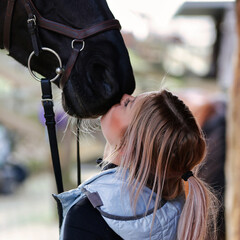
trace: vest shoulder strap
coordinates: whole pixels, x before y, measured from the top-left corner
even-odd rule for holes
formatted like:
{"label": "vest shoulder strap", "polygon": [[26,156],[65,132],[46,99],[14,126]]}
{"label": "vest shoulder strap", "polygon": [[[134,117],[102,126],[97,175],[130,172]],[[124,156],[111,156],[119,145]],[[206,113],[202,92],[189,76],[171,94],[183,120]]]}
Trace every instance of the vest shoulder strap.
{"label": "vest shoulder strap", "polygon": [[[110,214],[102,210],[101,211],[101,206],[103,206],[103,203],[99,194],[97,193],[99,192],[91,192],[83,188],[83,192],[89,200],[93,207],[97,209],[101,214],[103,216],[110,219],[115,220],[124,221],[128,221],[137,220],[147,216],[153,213],[154,212],[154,208],[150,209],[145,213],[144,214],[140,214],[133,216],[119,216]],[[158,209],[160,209],[166,202],[165,200],[162,200]]]}

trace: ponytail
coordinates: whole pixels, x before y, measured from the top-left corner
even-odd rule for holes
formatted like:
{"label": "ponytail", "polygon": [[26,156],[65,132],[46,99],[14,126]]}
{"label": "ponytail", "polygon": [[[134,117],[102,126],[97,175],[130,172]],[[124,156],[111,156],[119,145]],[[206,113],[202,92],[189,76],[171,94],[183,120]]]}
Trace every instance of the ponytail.
{"label": "ponytail", "polygon": [[188,180],[189,190],[184,207],[179,220],[178,226],[177,239],[182,240],[200,240],[211,239],[216,240],[216,222],[217,204],[218,200],[211,192],[204,182],[199,179],[199,178],[191,176]]}

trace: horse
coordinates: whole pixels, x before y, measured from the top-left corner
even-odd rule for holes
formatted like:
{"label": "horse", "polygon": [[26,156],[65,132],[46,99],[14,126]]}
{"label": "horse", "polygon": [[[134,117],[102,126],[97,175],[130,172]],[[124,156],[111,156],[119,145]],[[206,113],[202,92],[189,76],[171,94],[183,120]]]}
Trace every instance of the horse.
{"label": "horse", "polygon": [[[57,86],[62,88],[62,104],[65,111],[70,115],[77,118],[95,118],[106,113],[111,106],[119,102],[124,93],[131,94],[135,88],[135,82],[132,68],[128,52],[121,34],[119,30],[119,24],[108,7],[106,0],[70,0],[66,2],[65,0],[52,1],[44,0],[0,0],[0,48],[4,50],[4,38],[9,40],[9,55],[25,66],[29,64],[28,59],[33,50],[38,57],[33,57],[31,64],[31,69],[48,79],[53,79],[58,62],[53,54],[43,51],[45,49],[52,49],[59,57],[63,64],[63,68],[67,74],[66,78],[62,87],[60,77],[53,81]],[[6,15],[11,15],[12,10],[12,15],[9,26],[9,38],[6,33]],[[32,24],[33,26],[31,30],[36,32],[35,42],[27,27]],[[77,35],[80,31],[85,34],[84,38],[78,38],[83,35]],[[77,54],[71,63],[74,53],[72,53],[74,49]],[[38,46],[40,53],[35,50],[34,44]],[[55,30],[49,29],[48,23],[55,28]],[[13,5],[11,11],[7,6],[12,4]],[[67,69],[69,62],[71,66]]]}

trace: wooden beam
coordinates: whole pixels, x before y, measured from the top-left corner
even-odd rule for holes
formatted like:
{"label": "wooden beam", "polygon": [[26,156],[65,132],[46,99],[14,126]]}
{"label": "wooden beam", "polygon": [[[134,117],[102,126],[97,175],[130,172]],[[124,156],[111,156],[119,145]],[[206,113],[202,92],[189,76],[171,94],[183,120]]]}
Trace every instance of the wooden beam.
{"label": "wooden beam", "polygon": [[227,240],[240,240],[240,0],[237,0],[236,3],[237,23],[238,45],[238,49],[236,61],[235,77],[230,93],[228,117],[228,125],[227,142],[228,148],[227,153],[227,157],[225,169],[226,179],[226,198],[225,196],[226,204],[226,220]]}

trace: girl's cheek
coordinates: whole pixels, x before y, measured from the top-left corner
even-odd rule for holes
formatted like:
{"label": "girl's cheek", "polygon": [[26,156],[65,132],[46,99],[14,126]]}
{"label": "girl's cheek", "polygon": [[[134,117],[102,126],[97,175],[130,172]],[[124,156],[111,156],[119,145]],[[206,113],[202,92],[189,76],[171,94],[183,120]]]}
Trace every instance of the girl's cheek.
{"label": "girl's cheek", "polygon": [[110,122],[111,128],[111,130],[114,131],[115,134],[117,135],[121,135],[122,132],[125,128],[124,123],[125,125],[124,120],[119,114],[112,114],[111,119],[111,124]]}
{"label": "girl's cheek", "polygon": [[111,123],[111,127],[114,131],[118,132],[117,131],[121,129],[121,122],[119,118],[115,117],[113,118],[112,119]]}
{"label": "girl's cheek", "polygon": [[101,121],[101,125],[104,136],[109,138],[110,137],[117,134],[118,129],[120,124],[120,120],[119,119],[113,112],[109,112],[108,114],[103,117],[102,117]]}

